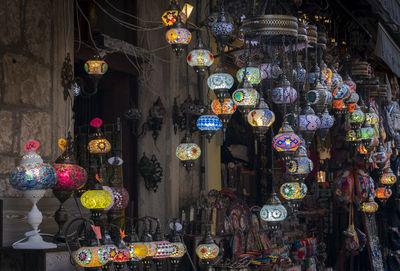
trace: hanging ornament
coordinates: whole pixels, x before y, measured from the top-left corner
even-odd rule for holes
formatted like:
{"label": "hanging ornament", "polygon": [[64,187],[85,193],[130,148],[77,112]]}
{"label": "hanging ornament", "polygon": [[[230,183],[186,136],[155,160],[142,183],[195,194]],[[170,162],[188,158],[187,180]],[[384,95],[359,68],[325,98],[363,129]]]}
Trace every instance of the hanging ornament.
{"label": "hanging ornament", "polygon": [[101,78],[108,70],[108,65],[99,55],[95,55],[92,59],[88,60],[84,65],[84,69],[89,76],[93,82],[93,90],[94,91],[90,92],[85,91],[84,93],[88,96],[93,95],[98,92],[98,84]]}
{"label": "hanging ornament", "polygon": [[321,67],[321,79],[323,83],[327,86],[329,86],[331,85],[331,81],[333,74],[333,73],[331,69],[327,67],[326,62],[325,64],[322,60]]}
{"label": "hanging ornament", "polygon": [[332,75],[330,87],[330,91],[333,93],[343,82],[343,80],[341,76],[337,73],[336,69],[332,68]]}
{"label": "hanging ornament", "polygon": [[357,104],[359,100],[359,95],[355,92],[353,92],[350,96],[349,98],[344,101],[346,105],[347,109],[348,112],[351,113],[354,111]]}
{"label": "hanging ornament", "polygon": [[282,184],[280,188],[280,192],[283,198],[287,200],[289,205],[292,209],[294,211],[295,211],[299,208],[301,201],[306,195],[308,190],[306,184],[302,183],[294,182],[287,182],[283,184]]}
{"label": "hanging ornament", "polygon": [[187,57],[187,62],[189,66],[193,67],[196,72],[203,73],[212,65],[214,61],[214,57],[212,53],[209,50],[205,49],[200,36],[202,34],[198,33],[199,40],[197,48],[191,51],[190,52]]}
{"label": "hanging ornament", "polygon": [[265,99],[261,98],[259,104],[256,109],[253,110],[248,113],[248,121],[249,123],[253,128],[255,132],[260,138],[264,136],[270,126],[274,123],[275,119],[275,114],[270,110],[269,109],[268,104],[263,100]]}
{"label": "hanging ornament", "polygon": [[363,127],[359,128],[357,131],[357,136],[362,142],[365,146],[369,146],[373,138],[376,136],[375,129],[371,127],[371,125],[366,121],[364,121]]}
{"label": "hanging ornament", "polygon": [[179,17],[178,15],[176,24],[165,33],[166,40],[171,46],[176,55],[179,56],[183,53],[185,48],[187,47],[191,40],[192,36],[191,32],[187,29],[185,28],[180,16]]}
{"label": "hanging ornament", "polygon": [[[170,4],[166,11],[162,14],[161,18],[164,25],[165,26],[169,27],[175,24],[177,20],[177,18],[180,12],[180,8],[178,4],[175,0],[171,0]],[[182,17],[181,15],[181,19],[183,19]],[[181,22],[185,23],[184,21]]]}
{"label": "hanging ornament", "polygon": [[177,146],[176,153],[177,158],[181,161],[184,167],[189,171],[191,170],[191,169],[194,165],[194,161],[199,158],[201,154],[201,150],[199,146],[197,144],[193,143],[194,141],[190,133],[186,133],[185,137],[183,138],[182,143]]}
{"label": "hanging ornament", "polygon": [[367,122],[371,125],[375,125],[379,123],[379,116],[378,116],[373,108],[373,107],[370,106],[367,113],[365,114],[365,118]]}
{"label": "hanging ornament", "polygon": [[230,98],[229,89],[231,89],[234,83],[234,79],[230,74],[221,72],[222,68],[218,72],[211,75],[209,77],[207,80],[207,83],[210,89],[213,90],[218,99],[219,99],[220,103],[224,103],[224,99]]}
{"label": "hanging ornament", "polygon": [[348,85],[344,83],[342,83],[334,90],[332,94],[333,94],[333,99],[336,100],[343,100],[349,98],[351,94],[351,91]]}
{"label": "hanging ornament", "polygon": [[308,75],[308,82],[311,86],[312,85],[317,83],[317,79],[319,79],[321,74],[321,71],[318,65],[315,63],[313,67],[311,69]]}
{"label": "hanging ornament", "polygon": [[345,139],[348,142],[353,146],[357,148],[361,143],[361,138],[360,140],[357,136],[357,131],[353,129],[351,129],[347,131]]}
{"label": "hanging ornament", "polygon": [[386,164],[387,161],[389,157],[381,141],[378,146],[376,151],[372,154],[372,159],[376,168],[377,168],[381,171],[385,168]]}
{"label": "hanging ornament", "polygon": [[249,65],[238,70],[236,74],[236,77],[239,83],[242,83],[244,77],[250,84],[255,85],[259,84],[261,81],[261,69],[260,71],[259,67],[252,67],[251,64],[250,62]]}
{"label": "hanging ornament", "polygon": [[375,192],[376,192],[375,196],[377,197],[382,204],[385,204],[387,200],[391,197],[392,193],[391,189],[388,187],[378,187]]}
{"label": "hanging ornament", "polygon": [[350,93],[354,93],[356,90],[356,83],[347,75],[346,75],[343,82],[345,84],[349,87],[350,91]]}
{"label": "hanging ornament", "polygon": [[393,172],[391,168],[392,167],[385,168],[379,180],[380,184],[386,186],[390,186],[396,183],[397,179],[396,175]]}
{"label": "hanging ornament", "polygon": [[299,136],[297,136],[294,132],[292,128],[288,123],[287,121],[284,121],[277,135],[273,138],[272,143],[274,149],[278,152],[280,156],[283,160],[288,161],[295,153],[299,147],[301,142]]}
{"label": "hanging ornament", "polygon": [[286,163],[287,174],[292,177],[295,181],[300,182],[304,182],[305,179],[313,169],[313,164],[312,160],[307,157],[307,151],[305,147],[301,146],[300,146],[296,152],[293,158]]}
{"label": "hanging ornament", "polygon": [[296,90],[290,86],[290,82],[287,80],[285,75],[283,75],[282,80],[279,82],[279,86],[273,89],[271,98],[273,102],[277,105],[282,112],[283,112],[285,107],[290,108],[292,104],[296,101],[298,95]]}
{"label": "hanging ornament", "polygon": [[305,140],[308,147],[312,144],[312,140],[317,129],[319,129],[321,122],[320,118],[318,117],[308,103],[307,103],[299,117],[300,118],[299,129],[300,133],[303,137]]}
{"label": "hanging ornament", "polygon": [[232,40],[232,38],[234,30],[234,25],[230,20],[223,8],[222,9],[218,16],[217,21],[213,24],[211,29],[212,33],[216,40],[219,45],[223,48]]}
{"label": "hanging ornament", "polygon": [[332,100],[332,95],[327,89],[327,88],[322,85],[318,80],[316,84],[315,89],[313,90],[308,91],[306,96],[307,100],[313,107],[316,113],[322,113],[327,106],[331,104]]}
{"label": "hanging ornament", "polygon": [[88,149],[91,154],[104,154],[108,153],[111,149],[111,145],[109,141],[105,138],[100,128],[100,127],[103,123],[103,121],[99,118],[94,118],[90,123],[90,125],[96,129],[96,132],[90,137],[92,138],[89,143],[88,145]]}
{"label": "hanging ornament", "polygon": [[222,124],[220,120],[217,115],[205,114],[207,115],[202,115],[198,118],[196,123],[197,127],[201,132],[207,139],[209,143],[210,141],[213,136],[222,126]]}
{"label": "hanging ornament", "polygon": [[297,68],[293,70],[294,74],[294,76],[295,82],[300,83],[305,83],[306,80],[306,76],[307,72],[303,67],[301,62],[298,62],[297,64]]}
{"label": "hanging ornament", "polygon": [[275,192],[272,192],[269,198],[266,203],[262,208],[260,212],[260,218],[265,221],[266,221],[268,226],[270,230],[275,230],[279,229],[281,225],[280,223],[286,219],[287,215],[287,211],[286,209],[281,203]]}
{"label": "hanging ornament", "polygon": [[212,105],[211,103],[211,108],[214,114],[218,115],[222,123],[223,128],[226,129],[229,121],[232,115],[236,110],[237,107],[233,100],[229,98],[225,98],[227,99],[224,99],[222,104],[218,99],[213,100]]}
{"label": "hanging ornament", "polygon": [[365,119],[365,115],[362,111],[360,107],[357,105],[356,104],[354,111],[346,115],[346,119],[352,128],[352,129],[356,129],[360,127],[364,121]]}
{"label": "hanging ornament", "polygon": [[245,79],[243,85],[243,87],[236,90],[234,92],[232,95],[232,98],[237,107],[242,113],[246,118],[250,110],[251,110],[257,106],[260,96],[256,89],[254,89],[250,83]]}
{"label": "hanging ornament", "polygon": [[260,65],[261,77],[263,79],[272,80],[278,79],[280,75],[281,77],[282,71],[279,65],[276,63],[267,60],[266,62]]}
{"label": "hanging ornament", "polygon": [[323,114],[322,114],[320,118],[321,122],[320,128],[318,129],[318,133],[322,142],[324,142],[329,130],[333,125],[335,120],[334,117],[329,114],[327,108],[325,108],[325,110]]}

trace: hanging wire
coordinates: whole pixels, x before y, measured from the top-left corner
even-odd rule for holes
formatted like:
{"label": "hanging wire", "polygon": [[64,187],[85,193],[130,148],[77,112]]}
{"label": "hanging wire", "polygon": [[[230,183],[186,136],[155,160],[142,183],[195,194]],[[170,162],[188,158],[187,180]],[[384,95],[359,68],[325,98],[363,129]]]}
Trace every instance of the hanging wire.
{"label": "hanging wire", "polygon": [[112,4],[107,0],[104,0],[109,6],[118,12],[122,14],[126,15],[135,19],[144,23],[149,23],[160,24],[160,22],[158,21],[151,21],[142,19],[139,17],[132,14],[131,14],[119,9]]}
{"label": "hanging wire", "polygon": [[80,12],[82,17],[84,18],[88,25],[88,30],[90,39],[93,45],[97,52],[97,53],[99,52],[99,48],[97,47],[92,35],[91,25],[90,22],[84,13],[79,5],[78,0],[75,0],[76,6],[79,12]]}

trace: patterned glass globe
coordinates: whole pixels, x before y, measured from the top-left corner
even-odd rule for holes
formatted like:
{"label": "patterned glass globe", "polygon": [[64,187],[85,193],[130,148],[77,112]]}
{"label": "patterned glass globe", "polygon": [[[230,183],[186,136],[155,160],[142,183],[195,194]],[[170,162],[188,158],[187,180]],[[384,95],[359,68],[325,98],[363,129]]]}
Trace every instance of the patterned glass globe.
{"label": "patterned glass globe", "polygon": [[379,120],[379,116],[378,116],[375,111],[371,106],[368,111],[369,112],[365,114],[366,121],[371,125],[373,125],[378,124]]}
{"label": "patterned glass globe", "polygon": [[186,251],[186,248],[184,244],[179,242],[175,242],[170,244],[174,247],[174,254],[173,252],[170,256],[170,258],[181,258],[185,255]]}
{"label": "patterned glass globe", "polygon": [[219,247],[213,241],[212,243],[202,244],[198,245],[196,249],[196,255],[202,260],[208,260],[216,258],[219,254]]}
{"label": "patterned glass globe", "polygon": [[322,142],[324,142],[325,139],[329,131],[329,130],[333,125],[335,120],[334,117],[329,114],[327,108],[325,108],[325,110],[323,114],[322,114],[320,118],[321,122],[320,128],[318,131],[318,133]]}
{"label": "patterned glass globe", "polygon": [[204,71],[213,64],[214,60],[214,56],[213,55],[209,50],[205,49],[195,49],[190,52],[187,57],[187,61],[188,65],[194,68],[196,72],[200,72]]}
{"label": "patterned glass globe", "polygon": [[304,183],[292,182],[287,182],[289,183],[284,183],[280,188],[280,192],[283,198],[287,200],[299,200],[303,199],[306,195],[308,190],[306,185]]}
{"label": "patterned glass globe", "polygon": [[253,110],[248,113],[247,118],[248,121],[255,131],[260,137],[264,136],[264,135],[270,126],[274,123],[275,119],[275,115],[271,110],[270,111],[268,106],[265,102],[263,98],[261,98],[259,104],[256,109]]}
{"label": "patterned glass globe", "polygon": [[295,134],[293,130],[287,122],[285,121],[280,129],[278,134],[273,138],[272,144],[274,148],[281,156],[284,160],[288,160],[292,157],[299,147],[301,142],[299,137]]}
{"label": "patterned glass globe", "polygon": [[223,103],[222,104],[219,100],[215,99],[212,103],[211,106],[213,113],[217,115],[231,115],[235,112],[237,107],[236,105],[232,99],[224,99]]}
{"label": "patterned glass globe", "polygon": [[148,251],[146,245],[145,247],[144,243],[136,242],[138,243],[128,243],[127,245],[127,249],[129,250],[132,261],[139,261],[147,256]]}
{"label": "patterned glass globe", "polygon": [[261,75],[262,79],[269,79],[267,80],[273,79],[277,79],[282,73],[282,71],[278,64],[274,63],[265,63],[260,65]]}
{"label": "patterned glass globe", "polygon": [[236,77],[239,83],[241,83],[242,82],[244,77],[246,77],[246,80],[250,83],[254,85],[256,85],[260,83],[261,81],[261,72],[259,68],[257,67],[244,67],[240,69],[239,69],[236,74]]}
{"label": "patterned glass globe", "polygon": [[273,89],[271,94],[271,98],[274,103],[277,104],[281,112],[286,108],[291,106],[296,100],[298,95],[296,90],[290,86],[290,83],[286,78],[284,74],[283,77],[281,81],[279,82],[279,86]]}
{"label": "patterned glass globe", "polygon": [[341,100],[349,98],[351,94],[351,91],[348,85],[344,83],[341,83],[333,92],[333,99],[337,100]]}
{"label": "patterned glass globe", "polygon": [[311,90],[307,92],[306,97],[307,101],[311,104],[317,113],[319,113],[323,112],[326,107],[331,104],[332,100],[332,95],[318,80],[314,90]]}
{"label": "patterned glass globe", "polygon": [[255,89],[250,86],[252,85],[246,85],[242,88],[240,88],[235,91],[234,92],[232,96],[233,100],[237,107],[240,111],[247,114],[250,110],[256,106],[259,100],[259,94]]}
{"label": "patterned glass globe", "polygon": [[358,105],[356,105],[354,111],[351,113],[349,113],[346,115],[346,119],[353,128],[357,128],[361,126],[365,119],[365,116],[361,109]]}
{"label": "patterned glass globe", "polygon": [[332,92],[340,86],[343,82],[342,78],[337,72],[335,69],[332,69],[332,76],[331,80],[330,91]]}
{"label": "patterned glass globe", "polygon": [[309,174],[313,169],[313,164],[312,160],[307,157],[307,151],[304,146],[300,146],[296,152],[296,153],[292,159],[288,162],[286,166],[288,174],[293,177],[294,180],[301,182],[305,181],[304,180]]}
{"label": "patterned glass globe", "polygon": [[346,101],[345,99],[346,108],[347,106],[347,111],[351,113],[355,110],[356,105],[359,100],[359,95],[355,92],[354,91]]}
{"label": "patterned glass globe", "polygon": [[376,136],[375,129],[370,126],[365,126],[367,127],[363,127],[357,130],[357,137],[362,140],[370,140],[374,138]]}
{"label": "patterned glass globe", "polygon": [[84,70],[90,75],[102,75],[107,72],[108,68],[108,64],[98,56],[96,56],[92,59],[87,61],[84,65]]}
{"label": "patterned glass globe", "polygon": [[390,167],[389,167],[385,169],[382,175],[379,180],[382,185],[388,186],[392,185],[396,183],[397,179],[396,175],[395,175]]}
{"label": "patterned glass globe", "polygon": [[356,84],[351,78],[347,76],[344,80],[343,83],[347,85],[349,88],[351,92],[352,93],[356,91]]}
{"label": "patterned glass globe", "polygon": [[101,124],[102,125],[103,121],[99,118],[94,118],[90,123],[90,125],[96,129],[96,131],[92,136],[92,141],[91,139],[88,145],[88,149],[91,154],[104,154],[108,153],[111,149],[111,145],[110,143],[104,136],[100,129]]}
{"label": "patterned glass globe", "polygon": [[102,189],[98,190],[89,190],[82,194],[80,200],[83,206],[88,209],[92,210],[93,209],[104,209],[111,205],[112,203],[112,195],[108,192]]}
{"label": "patterned glass globe", "polygon": [[216,39],[218,43],[225,44],[229,42],[233,34],[234,30],[234,25],[228,19],[228,18],[223,10],[222,10],[218,17],[217,22],[215,22],[213,26],[212,24],[211,30],[213,35]]}
{"label": "patterned glass globe", "polygon": [[214,115],[203,115],[198,118],[198,119],[196,123],[197,127],[206,137],[209,141],[215,133],[217,131],[222,128],[222,124],[218,116]]}
{"label": "patterned glass globe", "polygon": [[199,158],[201,154],[201,150],[199,146],[197,144],[193,143],[183,143],[179,144],[176,150],[176,155],[178,159],[182,161],[191,160],[195,160]]}
{"label": "patterned glass globe", "polygon": [[306,104],[306,105],[302,111],[302,113],[299,117],[300,122],[299,125],[299,130],[301,135],[302,135],[306,142],[307,146],[311,146],[310,145],[312,141],[316,130],[320,128],[321,122],[320,118],[315,114],[313,109],[311,108],[309,104]]}
{"label": "patterned glass globe", "polygon": [[376,168],[379,168],[381,171],[386,165],[386,163],[389,157],[382,143],[380,143],[377,148],[377,149],[372,155],[372,159]]}
{"label": "patterned glass globe", "polygon": [[103,186],[103,189],[108,192],[112,195],[112,202],[109,206],[105,208],[106,212],[108,210],[114,210],[119,211],[123,210],[128,206],[129,202],[129,194],[126,188],[122,187],[115,187]]}
{"label": "patterned glass globe", "polygon": [[167,31],[165,36],[166,40],[171,46],[173,50],[178,56],[182,54],[184,50],[185,47],[190,43],[192,36],[191,32],[187,29],[183,27],[183,25],[180,21],[179,17],[178,15],[178,20],[177,27],[172,28]]}
{"label": "patterned glass globe", "polygon": [[104,265],[109,262],[110,255],[109,254],[108,249],[103,246],[97,246],[95,247],[82,247],[77,250],[74,258],[76,263],[81,266],[86,268],[93,267],[100,267]]}
{"label": "patterned glass globe", "polygon": [[234,83],[234,79],[230,74],[226,73],[215,73],[213,74],[208,77],[207,82],[209,88],[214,91],[215,94],[222,104],[225,98],[230,98],[229,89],[231,89]]}
{"label": "patterned glass globe", "polygon": [[277,193],[272,193],[266,204],[263,206],[260,212],[260,218],[265,221],[268,222],[268,227],[273,230],[279,229],[280,227],[280,222],[281,222],[285,220],[287,216],[287,212],[286,208],[282,205],[279,199],[276,194]]}

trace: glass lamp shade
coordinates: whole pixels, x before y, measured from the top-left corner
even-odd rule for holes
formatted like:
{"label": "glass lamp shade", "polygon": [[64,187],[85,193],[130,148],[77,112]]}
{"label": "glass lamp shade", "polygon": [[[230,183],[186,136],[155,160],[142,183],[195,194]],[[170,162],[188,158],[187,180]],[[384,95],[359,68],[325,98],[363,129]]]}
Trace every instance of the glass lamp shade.
{"label": "glass lamp shade", "polygon": [[284,183],[280,188],[280,192],[283,198],[287,200],[300,200],[304,198],[306,196],[307,192],[307,187],[304,183],[292,182],[287,182],[289,183]]}
{"label": "glass lamp shade", "polygon": [[88,209],[92,210],[93,209],[104,209],[111,205],[112,203],[112,195],[108,192],[104,190],[100,189],[102,190],[89,190],[82,194],[80,200],[83,206]]}
{"label": "glass lamp shade", "polygon": [[112,244],[108,244],[104,246],[108,251],[109,255],[109,260],[110,262],[114,261],[115,258],[118,252],[118,249],[116,245]]}
{"label": "glass lamp shade", "polygon": [[371,107],[370,106],[368,113],[365,114],[366,121],[371,125],[373,125],[378,124],[379,120],[379,116],[375,113],[375,110]]}
{"label": "glass lamp shade", "polygon": [[350,77],[348,77],[342,82],[348,86],[351,92],[352,93],[356,91],[356,84],[353,80],[352,81]]}
{"label": "glass lamp shade", "polygon": [[[285,220],[287,216],[287,212],[286,208],[282,205],[279,199],[276,194],[277,193],[272,193],[266,204],[262,208],[260,212],[260,218],[265,221],[274,223],[275,222],[280,222]],[[270,224],[273,225],[275,224]]]}
{"label": "glass lamp shade", "polygon": [[175,242],[170,244],[174,247],[174,253],[173,253],[168,257],[173,258],[181,258],[185,255],[186,251],[186,248],[184,244],[180,242]]}
{"label": "glass lamp shade", "polygon": [[239,69],[236,74],[236,77],[239,83],[241,83],[242,82],[244,77],[246,77],[247,81],[252,84],[255,85],[260,83],[261,81],[261,72],[259,68],[260,67],[244,67],[240,69]]}
{"label": "glass lamp shade", "polygon": [[79,96],[81,91],[80,85],[76,82],[74,82],[72,86],[73,90],[73,93],[75,97]]}
{"label": "glass lamp shade", "polygon": [[245,88],[240,88],[235,91],[234,92],[232,96],[233,100],[237,107],[241,112],[247,113],[253,108],[257,105],[258,102],[260,97],[259,94],[254,88],[250,87],[243,87]]}
{"label": "glass lamp shade", "polygon": [[73,191],[77,190],[85,185],[87,180],[88,175],[86,170],[78,165],[72,164],[59,164],[57,163],[53,165],[57,173],[58,181],[55,186],[54,184],[53,190],[62,190]]}
{"label": "glass lamp shade", "polygon": [[346,115],[346,120],[348,121],[352,128],[357,128],[361,126],[365,119],[365,115],[362,111],[358,105],[356,105],[354,111]]}
{"label": "glass lamp shade", "polygon": [[343,82],[343,80],[341,76],[339,75],[335,69],[332,69],[332,75],[330,87],[330,91],[332,92],[338,88]]}
{"label": "glass lamp shade", "polygon": [[90,153],[93,154],[103,154],[108,153],[111,149],[111,145],[109,141],[105,138],[95,138],[90,141],[88,147]]}
{"label": "glass lamp shade", "polygon": [[10,174],[9,181],[12,186],[16,189],[24,191],[27,190],[43,190],[52,188],[57,182],[57,172],[55,168],[48,164],[43,162],[42,158],[36,153],[36,149],[40,146],[39,142],[35,141],[31,141],[26,144],[24,148],[27,153],[22,157],[21,164],[12,170]]}
{"label": "glass lamp shade", "polygon": [[233,100],[228,98],[227,98],[223,100],[223,103],[222,103],[217,99],[214,100],[211,105],[211,108],[214,114],[219,115],[231,115],[235,112],[237,107]]}
{"label": "glass lamp shade", "polygon": [[315,84],[320,77],[320,69],[318,65],[314,65],[311,69],[309,73],[308,74],[308,83],[311,84]]}
{"label": "glass lamp shade", "polygon": [[279,105],[286,104],[291,104],[295,102],[297,98],[297,91],[293,88],[289,86],[285,87],[278,87],[273,89],[272,94],[272,100],[275,104]]}
{"label": "glass lamp shade", "polygon": [[373,213],[377,212],[379,207],[377,203],[374,201],[368,201],[370,202],[366,202],[362,203],[361,208],[363,212],[368,213]]}
{"label": "glass lamp shade", "polygon": [[325,65],[325,67],[322,68],[321,73],[321,78],[325,84],[330,84],[331,82],[331,81],[333,74],[332,70]]}
{"label": "glass lamp shade", "polygon": [[187,29],[183,27],[178,27],[183,25],[178,23],[177,27],[169,29],[166,33],[166,40],[171,46],[173,50],[178,56],[182,54],[184,50],[185,47],[190,43],[192,36],[191,32]]}
{"label": "glass lamp shade", "polygon": [[302,83],[304,83],[306,80],[306,75],[307,71],[303,68],[301,62],[298,62],[298,66],[297,69],[293,70],[294,72],[294,74],[295,82]]}
{"label": "glass lamp shade", "polygon": [[385,169],[382,175],[379,180],[382,185],[388,186],[392,185],[396,183],[397,179],[396,175],[394,174],[390,167],[389,167]]}
{"label": "glass lamp shade", "polygon": [[199,259],[203,260],[207,260],[214,259],[218,256],[219,252],[219,247],[213,242],[209,242],[211,243],[203,244],[199,244],[196,249],[196,253]]}
{"label": "glass lamp shade", "polygon": [[214,90],[221,89],[225,89],[229,90],[233,86],[234,82],[234,80],[232,76],[230,74],[226,73],[215,73],[211,75],[210,75],[208,79],[207,78],[207,83],[210,89]]}
{"label": "glass lamp shade", "polygon": [[196,123],[198,129],[202,131],[208,131],[210,130],[215,131],[219,130],[222,126],[222,124],[218,116],[214,115],[203,115],[199,117]]}
{"label": "glass lamp shade", "polygon": [[155,242],[145,242],[144,245],[145,245],[147,249],[147,253],[146,257],[154,257],[156,255],[157,251],[157,246]]}
{"label": "glass lamp shade", "polygon": [[130,257],[132,261],[139,261],[143,259],[147,256],[148,252],[147,248],[144,243],[129,243],[128,242],[127,247],[130,253]]}
{"label": "glass lamp shade", "polygon": [[332,94],[321,84],[318,81],[316,86],[315,89],[311,90],[307,92],[306,97],[307,101],[311,104],[317,113],[322,113],[327,106],[332,102]]}
{"label": "glass lamp shade", "polygon": [[175,248],[170,242],[166,241],[156,241],[155,243],[157,247],[157,251],[155,255],[152,257],[155,259],[160,259],[167,258],[175,252]]}
{"label": "glass lamp shade", "polygon": [[103,189],[112,195],[112,204],[105,208],[104,207],[105,211],[112,210],[119,211],[124,209],[128,206],[129,202],[129,194],[127,190],[123,187],[115,187],[103,186]]}
{"label": "glass lamp shade", "polygon": [[367,155],[368,153],[368,151],[364,144],[360,144],[357,149],[358,153],[360,153],[362,155]]}
{"label": "glass lamp shade", "polygon": [[187,57],[187,61],[188,65],[192,67],[197,71],[205,71],[207,67],[209,67],[213,64],[214,60],[213,54],[208,50],[206,49],[195,49],[190,52]]}
{"label": "glass lamp shade", "polygon": [[108,64],[98,56],[95,56],[92,60],[88,60],[84,65],[84,70],[90,75],[102,75],[107,72],[108,68]]}
{"label": "glass lamp shade", "polygon": [[261,78],[264,79],[270,80],[271,79],[277,79],[282,73],[282,71],[278,64],[272,63],[265,63],[260,65],[261,74]]}
{"label": "glass lamp shade", "polygon": [[320,128],[323,129],[330,129],[333,125],[335,120],[333,116],[330,115],[327,110],[321,115],[321,123]]}
{"label": "glass lamp shade", "polygon": [[273,138],[272,143],[274,149],[280,153],[284,160],[288,160],[291,156],[292,157],[299,147],[301,142],[299,137],[295,134],[293,130],[287,122],[285,121],[280,129],[278,134]]}
{"label": "glass lamp shade", "polygon": [[344,83],[342,83],[334,90],[332,94],[333,94],[333,99],[337,100],[341,100],[349,98],[351,94],[351,91],[348,85]]}
{"label": "glass lamp shade", "polygon": [[355,92],[354,91],[346,101],[345,99],[345,102],[348,112],[352,113],[355,109],[356,105],[359,100],[359,95]]}
{"label": "glass lamp shade", "polygon": [[372,155],[372,159],[376,168],[382,169],[384,168],[388,159],[388,155],[385,150],[382,144],[380,143],[377,149]]}
{"label": "glass lamp shade", "polygon": [[357,132],[355,130],[351,129],[348,131],[347,131],[346,135],[345,140],[354,146],[358,147],[361,142],[361,138],[360,140],[357,136]]}
{"label": "glass lamp shade", "polygon": [[265,102],[263,98],[262,97],[256,109],[253,110],[248,113],[248,121],[250,125],[257,129],[258,128],[262,129],[263,128],[267,129],[268,128],[274,123],[275,119],[275,115],[271,110],[270,111],[268,106]]}
{"label": "glass lamp shade", "polygon": [[199,146],[197,144],[193,143],[182,143],[177,147],[176,151],[176,155],[179,160],[184,161],[191,160],[195,160],[199,158],[201,154],[201,150]]}
{"label": "glass lamp shade", "polygon": [[87,267],[100,267],[104,265],[109,262],[109,253],[107,249],[103,246],[98,246],[94,247],[82,247],[77,250],[74,258],[76,263],[81,266],[86,268]]}
{"label": "glass lamp shade", "polygon": [[316,131],[319,127],[320,129],[321,122],[320,118],[315,114],[313,109],[308,105],[306,105],[302,113],[299,117],[300,121],[300,123],[299,127],[300,131]]}
{"label": "glass lamp shade", "polygon": [[218,17],[216,22],[212,25],[211,30],[211,31],[213,35],[216,39],[218,43],[226,44],[230,40],[232,35],[233,35],[234,30],[234,26],[232,22],[229,21],[224,11],[221,11],[221,12]]}
{"label": "glass lamp shade", "polygon": [[164,26],[172,26],[177,20],[177,18],[179,13],[179,9],[177,6],[176,9],[169,9],[162,14],[161,18]]}
{"label": "glass lamp shade", "polygon": [[376,198],[380,199],[381,200],[387,200],[392,194],[392,192],[390,188],[386,187],[378,187],[375,192],[376,194]]}
{"label": "glass lamp shade", "polygon": [[124,248],[119,248],[114,258],[113,262],[119,263],[123,263],[128,261],[131,260],[130,251],[128,249]]}
{"label": "glass lamp shade", "polygon": [[287,170],[287,173],[293,177],[296,181],[300,181],[300,182],[304,181],[304,180],[313,169],[313,164],[312,160],[307,157],[307,150],[302,146],[300,146],[296,152],[295,156],[288,162],[286,166]]}
{"label": "glass lamp shade", "polygon": [[375,129],[369,126],[365,127],[363,127],[357,130],[357,137],[362,140],[366,140],[368,141],[372,139],[376,136]]}

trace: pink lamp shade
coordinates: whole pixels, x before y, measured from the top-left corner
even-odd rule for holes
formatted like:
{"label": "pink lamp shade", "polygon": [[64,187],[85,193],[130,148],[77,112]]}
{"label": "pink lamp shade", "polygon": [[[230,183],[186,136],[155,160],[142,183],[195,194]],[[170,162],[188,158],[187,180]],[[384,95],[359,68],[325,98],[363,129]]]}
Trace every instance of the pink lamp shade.
{"label": "pink lamp shade", "polygon": [[56,170],[58,178],[58,182],[53,188],[53,190],[62,190],[73,191],[77,190],[85,185],[87,180],[88,175],[86,170],[80,166],[75,164],[54,164],[53,166]]}
{"label": "pink lamp shade", "polygon": [[103,186],[103,189],[108,192],[112,195],[112,202],[108,207],[104,209],[105,211],[112,210],[121,210],[125,209],[128,205],[129,201],[129,194],[127,190],[123,187],[115,187]]}

